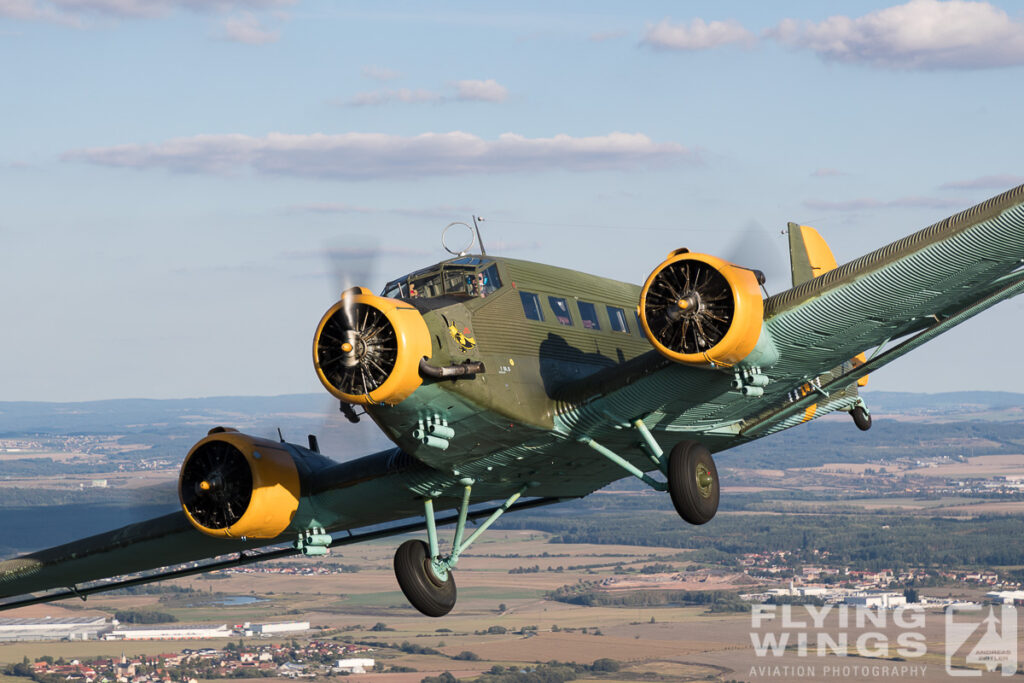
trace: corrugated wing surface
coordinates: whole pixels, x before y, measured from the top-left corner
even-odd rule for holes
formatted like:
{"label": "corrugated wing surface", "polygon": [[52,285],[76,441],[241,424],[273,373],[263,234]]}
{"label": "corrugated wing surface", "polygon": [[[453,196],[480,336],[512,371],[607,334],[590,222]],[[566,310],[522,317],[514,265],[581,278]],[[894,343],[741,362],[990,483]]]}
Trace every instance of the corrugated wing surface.
{"label": "corrugated wing surface", "polygon": [[767,325],[783,357],[772,372],[793,377],[818,374],[889,338],[916,331],[952,314],[1001,287],[1000,279],[1020,268],[1024,253],[1024,184],[823,275],[766,301]]}

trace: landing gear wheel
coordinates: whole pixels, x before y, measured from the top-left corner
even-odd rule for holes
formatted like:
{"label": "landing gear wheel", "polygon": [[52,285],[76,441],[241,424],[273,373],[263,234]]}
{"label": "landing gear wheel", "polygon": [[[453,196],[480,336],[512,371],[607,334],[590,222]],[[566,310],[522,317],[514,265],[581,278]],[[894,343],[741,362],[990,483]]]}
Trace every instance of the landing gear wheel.
{"label": "landing gear wheel", "polygon": [[431,617],[441,617],[450,612],[456,603],[457,591],[453,574],[449,571],[444,581],[438,578],[432,568],[427,546],[422,540],[408,540],[399,546],[395,554],[394,561],[395,574],[402,591],[412,606],[425,615]]}
{"label": "landing gear wheel", "polygon": [[858,405],[851,410],[850,413],[856,426],[862,431],[866,431],[870,429],[872,425],[872,419],[870,415],[863,406]]}
{"label": "landing gear wheel", "polygon": [[686,522],[697,525],[705,524],[713,518],[718,508],[720,489],[716,466],[709,450],[700,443],[692,441],[683,441],[676,445],[669,455],[668,468],[668,489],[673,503],[678,513]]}

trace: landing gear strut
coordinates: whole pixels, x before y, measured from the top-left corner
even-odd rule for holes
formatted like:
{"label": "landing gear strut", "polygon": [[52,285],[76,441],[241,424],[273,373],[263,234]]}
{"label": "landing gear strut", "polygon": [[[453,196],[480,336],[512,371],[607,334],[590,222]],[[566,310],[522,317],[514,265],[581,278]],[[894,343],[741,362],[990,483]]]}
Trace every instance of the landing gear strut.
{"label": "landing gear strut", "polygon": [[673,503],[678,513],[686,522],[696,525],[701,525],[710,521],[716,513],[719,502],[720,489],[716,466],[709,450],[700,443],[692,441],[683,441],[676,445],[670,453],[668,461],[668,489]]}
{"label": "landing gear strut", "polygon": [[697,525],[705,524],[713,518],[718,508],[720,489],[717,471],[712,455],[706,447],[696,441],[683,441],[676,445],[667,458],[641,418],[631,423],[640,436],[643,447],[649,458],[667,478],[667,483],[655,480],[627,460],[588,437],[582,438],[581,441],[655,490],[660,491],[668,490],[676,510],[685,521]]}
{"label": "landing gear strut", "polygon": [[527,484],[509,498],[500,506],[463,541],[463,537],[468,516],[473,480],[466,478],[460,481],[463,487],[463,496],[454,537],[451,553],[444,557],[440,553],[433,506],[433,498],[425,498],[424,504],[428,541],[408,540],[397,549],[394,559],[394,569],[401,590],[412,606],[426,616],[440,617],[449,613],[456,603],[457,591],[453,572],[460,556],[482,533],[520,498],[533,483]]}

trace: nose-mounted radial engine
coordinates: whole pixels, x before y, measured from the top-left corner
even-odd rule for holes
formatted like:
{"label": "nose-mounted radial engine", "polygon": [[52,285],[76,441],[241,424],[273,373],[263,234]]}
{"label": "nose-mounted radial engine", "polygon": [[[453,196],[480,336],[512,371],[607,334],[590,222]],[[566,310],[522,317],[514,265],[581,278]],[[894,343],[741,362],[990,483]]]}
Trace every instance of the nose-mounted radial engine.
{"label": "nose-mounted radial engine", "polygon": [[363,288],[357,287],[345,291],[338,302],[325,313],[316,330],[313,346],[314,365],[319,379],[331,394],[345,402],[362,405],[399,403],[415,391],[422,382],[419,370],[420,361],[431,355],[431,343],[428,328],[419,311],[404,301],[377,296]]}
{"label": "nose-mounted radial engine", "polygon": [[745,359],[757,344],[762,332],[763,302],[759,288],[764,275],[709,255],[692,253],[685,249],[675,251],[652,272],[642,289],[639,310],[643,330],[656,349],[668,358],[684,364],[717,367],[731,367]]}

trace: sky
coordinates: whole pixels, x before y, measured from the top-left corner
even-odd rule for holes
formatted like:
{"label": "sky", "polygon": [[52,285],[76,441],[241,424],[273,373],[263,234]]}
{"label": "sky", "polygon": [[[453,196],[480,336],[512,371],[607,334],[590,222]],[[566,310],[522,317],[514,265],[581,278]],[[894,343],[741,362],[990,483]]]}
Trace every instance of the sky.
{"label": "sky", "polygon": [[[1019,118],[1024,104],[1024,9],[1018,3],[921,0],[906,2],[649,2],[385,3],[302,0],[0,0],[0,400],[72,401],[321,392],[309,355],[314,326],[342,287],[330,255],[378,253],[375,261],[343,265],[373,286],[446,257],[439,238],[446,224],[480,215],[488,251],[641,283],[670,250],[685,246],[767,271],[772,294],[789,287],[784,226],[791,220],[817,227],[842,263],[1024,182]],[[869,389],[895,391],[1020,390],[1024,364],[1011,340],[1021,337],[1024,302],[1010,300],[873,375]]]}

